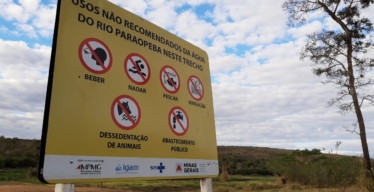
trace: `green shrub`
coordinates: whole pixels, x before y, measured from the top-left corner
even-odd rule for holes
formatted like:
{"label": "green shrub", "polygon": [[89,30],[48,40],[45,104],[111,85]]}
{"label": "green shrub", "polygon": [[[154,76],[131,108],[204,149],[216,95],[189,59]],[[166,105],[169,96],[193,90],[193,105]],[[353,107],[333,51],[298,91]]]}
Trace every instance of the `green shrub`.
{"label": "green shrub", "polygon": [[[37,161],[33,158],[27,157],[23,157],[25,158],[5,158],[3,161],[4,168],[20,168],[35,167],[37,165]],[[1,157],[0,159],[0,169],[1,167]]]}
{"label": "green shrub", "polygon": [[5,167],[5,158],[1,156],[0,157],[0,169],[6,168]]}
{"label": "green shrub", "polygon": [[27,171],[27,178],[36,178],[38,175],[38,169],[36,167],[32,168],[30,167]]}
{"label": "green shrub", "polygon": [[22,158],[18,160],[18,164],[17,167],[24,168],[28,167],[32,167],[36,166],[37,161],[36,163],[35,159],[27,157],[26,158]]}
{"label": "green shrub", "polygon": [[[374,180],[373,176],[369,177],[368,176],[367,171],[363,166],[360,171],[357,180],[357,184],[361,192],[370,192],[374,191]],[[372,168],[372,172],[374,171]]]}
{"label": "green shrub", "polygon": [[229,187],[219,186],[217,188],[212,191],[217,192],[230,192],[230,188]]}
{"label": "green shrub", "polygon": [[360,164],[357,157],[343,156],[335,156],[337,155],[327,157],[326,155],[321,154],[319,150],[314,149],[310,151],[306,149],[301,151],[297,150],[290,154],[283,154],[269,163],[268,168],[274,172],[286,177],[288,181],[301,184],[302,185],[309,185],[315,187],[345,187],[356,183],[356,179],[359,173]]}
{"label": "green shrub", "polygon": [[278,189],[282,187],[277,185],[272,184],[262,183],[251,183],[247,185],[246,189],[247,191],[260,190]]}
{"label": "green shrub", "polygon": [[265,169],[253,168],[244,168],[239,170],[238,171],[237,169],[236,174],[241,175],[258,175],[267,176],[271,176],[274,174],[270,171]]}
{"label": "green shrub", "polygon": [[4,162],[4,167],[7,168],[17,168],[18,163],[18,159],[8,158],[6,158]]}
{"label": "green shrub", "polygon": [[289,185],[288,188],[291,190],[302,190],[302,187],[301,186],[296,184],[291,184],[293,185]]}

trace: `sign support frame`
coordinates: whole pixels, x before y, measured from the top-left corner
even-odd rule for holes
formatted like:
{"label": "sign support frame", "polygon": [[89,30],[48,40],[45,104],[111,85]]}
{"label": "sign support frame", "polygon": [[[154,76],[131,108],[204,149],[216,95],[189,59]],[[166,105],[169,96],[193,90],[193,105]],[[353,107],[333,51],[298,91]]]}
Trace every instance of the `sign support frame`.
{"label": "sign support frame", "polygon": [[[46,93],[45,104],[43,119],[43,123],[41,137],[41,141],[46,141],[47,139],[47,134],[49,121],[50,107],[52,93],[52,89],[54,73],[55,63],[57,44],[58,34],[59,28],[60,14],[61,4],[61,0],[57,0],[57,1],[54,30],[53,37],[51,52],[50,62],[49,69],[49,73],[48,77]],[[44,184],[48,184],[48,182],[44,179],[43,172],[45,156],[46,142],[41,142],[40,149],[39,157],[38,174],[38,180]],[[56,186],[57,188],[57,183]]]}
{"label": "sign support frame", "polygon": [[[53,90],[53,84],[55,68],[56,54],[58,39],[59,35],[58,33],[59,29],[60,21],[61,8],[62,0],[57,0],[56,13],[54,28],[53,42],[51,52],[49,71],[46,93],[44,113],[43,124],[41,134],[41,138],[43,141],[47,141],[47,136],[49,121],[50,110]],[[46,142],[41,142],[40,151],[43,151],[39,155],[38,178],[41,183],[50,184],[45,179],[43,174],[45,170],[44,169],[45,154],[46,146]],[[70,191],[74,192],[74,183],[55,183],[55,191],[61,192]],[[200,178],[200,182],[201,190],[203,192],[207,191],[208,192],[212,192],[212,178]]]}

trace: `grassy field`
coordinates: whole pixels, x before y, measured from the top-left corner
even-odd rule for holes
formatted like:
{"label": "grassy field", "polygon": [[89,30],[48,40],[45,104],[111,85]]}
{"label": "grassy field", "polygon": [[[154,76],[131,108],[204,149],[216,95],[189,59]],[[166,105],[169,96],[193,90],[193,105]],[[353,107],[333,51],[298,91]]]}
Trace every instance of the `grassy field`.
{"label": "grassy field", "polygon": [[[307,186],[302,186],[295,184],[289,184],[285,185],[277,184],[277,177],[246,176],[230,176],[230,182],[221,182],[219,177],[213,179],[213,190],[216,192],[240,192],[251,191],[274,192],[299,191],[310,192],[348,192],[359,191],[355,188],[341,189],[321,189],[311,188]],[[155,191],[162,192],[176,192],[180,191],[189,192],[196,192],[200,191],[200,179],[179,179],[177,180],[148,180],[144,181],[142,180],[115,182],[106,182],[102,184],[101,189],[107,191],[136,191],[151,192]],[[10,186],[14,185],[21,186],[28,186],[27,191],[42,191],[36,187],[46,186],[40,183],[35,177],[28,177],[27,169],[7,169],[5,170],[0,170],[0,191],[2,191],[2,186]],[[79,188],[92,189],[92,191],[98,191],[98,183],[77,183],[75,186],[77,190],[75,191],[80,191]],[[51,188],[45,191],[53,191],[53,185],[49,185]],[[35,186],[35,190],[31,186]]]}
{"label": "grassy field", "polygon": [[40,183],[37,178],[33,177],[29,178],[27,176],[27,169],[6,169],[4,170],[0,170],[0,184],[18,183],[18,182],[34,184],[38,184]]}

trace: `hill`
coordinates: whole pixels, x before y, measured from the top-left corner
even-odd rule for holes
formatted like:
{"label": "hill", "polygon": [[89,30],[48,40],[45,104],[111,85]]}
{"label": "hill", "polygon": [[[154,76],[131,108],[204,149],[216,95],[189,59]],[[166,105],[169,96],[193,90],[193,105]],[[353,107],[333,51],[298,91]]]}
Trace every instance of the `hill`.
{"label": "hill", "polygon": [[16,168],[31,167],[35,167],[38,161],[39,155],[40,140],[30,140],[15,138],[5,138],[4,136],[0,136],[0,168]]}
{"label": "hill", "polygon": [[[252,174],[267,175],[273,174],[266,169],[266,163],[277,157],[280,154],[293,152],[290,150],[264,147],[238,146],[218,146],[219,161],[225,161],[226,163],[229,174],[241,174],[248,175]],[[0,168],[17,168],[36,167],[38,162],[40,144],[40,140],[33,139],[33,140],[14,138],[5,138],[4,136],[0,136]]]}
{"label": "hill", "polygon": [[293,150],[282,149],[276,148],[261,147],[243,146],[217,146],[218,151],[219,155],[234,156],[239,156],[247,160],[253,160],[257,159],[270,160],[276,157],[280,154],[287,153],[292,153]]}

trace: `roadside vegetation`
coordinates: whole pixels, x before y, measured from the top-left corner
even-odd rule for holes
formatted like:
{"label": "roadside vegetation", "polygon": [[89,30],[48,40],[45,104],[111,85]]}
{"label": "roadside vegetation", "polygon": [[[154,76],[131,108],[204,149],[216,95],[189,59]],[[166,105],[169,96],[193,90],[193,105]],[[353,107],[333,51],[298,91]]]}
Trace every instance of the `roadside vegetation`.
{"label": "roadside vegetation", "polygon": [[[362,157],[346,156],[329,153],[329,154],[322,153],[319,149],[290,150],[270,148],[254,147],[226,146],[218,146],[220,168],[219,175],[213,179],[213,188],[215,192],[268,191],[276,192],[291,191],[320,192],[330,192],[334,191],[338,192],[370,192],[374,191],[374,182],[365,176],[366,171]],[[37,178],[37,168],[40,140],[29,140],[14,138],[7,138],[0,136],[0,192],[3,185],[33,185],[38,186],[42,185]],[[199,179],[180,179],[176,180],[143,180],[116,182],[92,183],[78,183],[74,185],[77,187],[88,187],[97,188],[99,187],[115,191],[121,190],[142,191],[200,191],[200,183]]]}

